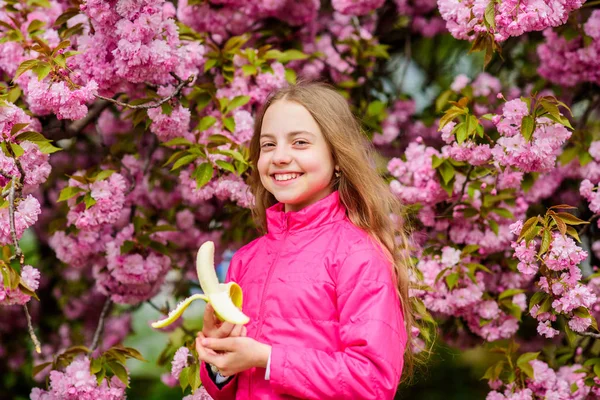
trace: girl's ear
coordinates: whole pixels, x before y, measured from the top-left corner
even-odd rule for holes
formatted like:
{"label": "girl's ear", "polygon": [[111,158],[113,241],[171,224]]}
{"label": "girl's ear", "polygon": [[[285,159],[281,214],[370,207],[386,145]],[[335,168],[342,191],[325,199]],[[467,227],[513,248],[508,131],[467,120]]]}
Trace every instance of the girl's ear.
{"label": "girl's ear", "polygon": [[335,177],[338,178],[339,178],[340,174],[340,170],[339,166],[336,165],[335,168]]}

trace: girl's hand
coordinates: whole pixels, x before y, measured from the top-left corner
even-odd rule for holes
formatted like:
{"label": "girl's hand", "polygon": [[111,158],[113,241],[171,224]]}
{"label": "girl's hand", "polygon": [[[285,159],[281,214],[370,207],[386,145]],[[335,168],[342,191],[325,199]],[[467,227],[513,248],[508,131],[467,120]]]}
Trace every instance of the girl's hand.
{"label": "girl's hand", "polygon": [[203,318],[203,326],[202,333],[205,337],[214,338],[236,337],[241,336],[246,336],[246,328],[242,325],[237,325],[224,321],[223,322],[218,319],[211,304],[207,302]]}
{"label": "girl's hand", "polygon": [[259,342],[254,339],[246,337],[206,338],[201,332],[196,339],[196,348],[200,360],[216,366],[222,376],[227,377],[254,367],[266,368],[269,356],[271,352],[271,346]]}

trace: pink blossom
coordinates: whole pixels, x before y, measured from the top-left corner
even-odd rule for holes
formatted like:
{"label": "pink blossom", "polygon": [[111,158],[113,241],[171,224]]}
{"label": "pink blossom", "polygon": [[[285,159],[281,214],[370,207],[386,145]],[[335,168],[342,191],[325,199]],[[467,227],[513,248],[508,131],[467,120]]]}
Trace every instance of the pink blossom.
{"label": "pink blossom", "polygon": [[179,375],[184,368],[188,366],[188,359],[191,355],[189,349],[186,347],[180,347],[176,352],[172,361],[172,365],[171,374],[175,379],[179,379]]}
{"label": "pink blossom", "polygon": [[[18,240],[20,239],[26,229],[33,225],[37,220],[41,210],[38,200],[31,195],[27,195],[26,197],[16,200],[16,207],[14,216],[15,232]],[[13,242],[10,229],[9,212],[8,204],[6,204],[4,208],[0,208],[0,245],[7,245]]]}
{"label": "pink blossom", "polygon": [[85,229],[94,228],[104,224],[108,224],[116,222],[120,215],[124,205],[125,199],[126,182],[123,176],[118,173],[114,173],[107,179],[98,181],[88,184],[83,184],[71,178],[69,181],[69,186],[80,187],[85,189],[82,193],[89,192],[95,203],[88,208],[83,202],[75,205],[76,197],[67,200],[70,208],[67,217],[68,222],[80,229]]}
{"label": "pink blossom", "polygon": [[177,107],[173,108],[170,114],[165,114],[160,107],[148,109],[148,117],[153,121],[149,128],[162,141],[168,141],[176,137],[182,137],[189,131],[189,127],[191,114],[189,109],[182,106],[183,105],[178,105]]}
{"label": "pink blossom", "polygon": [[550,321],[545,321],[547,322],[539,322],[538,324],[537,331],[539,334],[548,338],[552,338],[553,337],[559,333],[559,331],[555,329],[550,326]]}
{"label": "pink blossom", "polygon": [[90,359],[86,357],[79,357],[66,367],[65,372],[61,372],[54,370],[50,372],[50,381],[48,391],[37,388],[32,389],[31,396],[31,400],[78,400],[84,398],[103,400],[121,400],[125,399],[125,392],[126,386],[115,375],[110,379],[106,378],[99,385],[95,376],[90,373]]}
{"label": "pink blossom", "polygon": [[87,108],[86,104],[94,99],[94,95],[98,89],[98,85],[94,80],[90,80],[86,85],[75,89],[70,89],[65,82],[51,82],[47,79],[40,81],[35,77],[29,80],[26,92],[29,106],[32,112],[39,115],[55,114],[58,119],[68,119],[75,120],[83,118],[87,113]]}

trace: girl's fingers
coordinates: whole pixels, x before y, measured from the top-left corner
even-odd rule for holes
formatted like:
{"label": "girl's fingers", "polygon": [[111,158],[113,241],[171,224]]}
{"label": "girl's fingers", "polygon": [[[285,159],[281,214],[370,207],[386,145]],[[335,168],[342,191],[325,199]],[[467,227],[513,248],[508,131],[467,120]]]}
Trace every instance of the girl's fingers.
{"label": "girl's fingers", "polygon": [[230,335],[230,336],[234,337],[243,336],[243,332],[244,326],[242,325],[235,325]]}
{"label": "girl's fingers", "polygon": [[207,303],[205,309],[203,319],[204,327],[209,331],[214,329],[216,326],[216,318],[213,307],[210,303]]}
{"label": "girl's fingers", "polygon": [[246,337],[247,335],[247,329],[244,325],[242,328],[242,331],[241,335],[242,337]]}
{"label": "girl's fingers", "polygon": [[195,341],[196,349],[198,353],[199,358],[203,361],[211,362],[207,359],[212,357],[217,356],[217,354],[214,350],[204,347],[201,342],[205,337],[201,332],[199,332]]}
{"label": "girl's fingers", "polygon": [[229,337],[235,327],[235,325],[229,322],[224,321],[222,324],[218,329],[214,337],[221,338]]}

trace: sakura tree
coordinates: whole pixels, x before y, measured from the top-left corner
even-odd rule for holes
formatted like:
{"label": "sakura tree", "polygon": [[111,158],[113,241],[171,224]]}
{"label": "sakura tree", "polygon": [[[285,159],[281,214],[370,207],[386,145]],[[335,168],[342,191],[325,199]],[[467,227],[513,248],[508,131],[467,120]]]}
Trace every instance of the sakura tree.
{"label": "sakura tree", "polygon": [[[0,0],[0,243],[0,374],[9,392],[36,399],[123,399],[135,382],[126,366],[146,361],[143,353],[122,343],[133,334],[132,317],[143,305],[152,305],[160,317],[199,288],[194,271],[194,255],[202,241],[211,240],[217,244],[217,262],[256,236],[249,211],[254,201],[245,182],[249,174],[248,149],[256,111],[272,91],[303,78],[331,82],[345,96],[381,156],[377,161],[391,189],[406,205],[405,222],[412,227],[412,300],[420,322],[412,331],[418,351],[429,349],[436,332],[439,340],[462,349],[478,347],[495,354],[483,378],[490,384],[488,399],[588,399],[600,397],[600,333],[596,321],[600,311],[600,277],[595,266],[600,256],[600,117],[600,2],[579,0],[301,0],[179,0]],[[165,386],[181,386],[186,399],[204,399],[193,341],[197,327],[179,323],[165,331],[160,360]]]}

